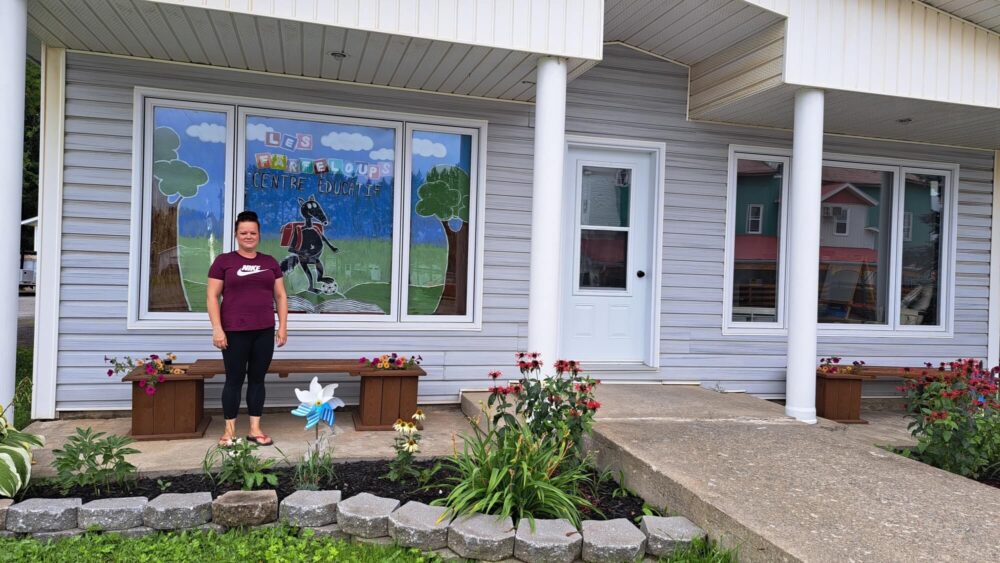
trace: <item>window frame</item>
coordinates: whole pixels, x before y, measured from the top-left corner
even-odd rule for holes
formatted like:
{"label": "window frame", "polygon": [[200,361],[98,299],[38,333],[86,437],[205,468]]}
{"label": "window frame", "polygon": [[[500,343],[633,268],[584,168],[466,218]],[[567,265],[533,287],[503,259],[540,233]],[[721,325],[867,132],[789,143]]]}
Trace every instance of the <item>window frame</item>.
{"label": "window frame", "polygon": [[[961,185],[959,164],[952,163],[839,153],[824,153],[822,166],[832,166],[894,170],[891,222],[890,229],[892,236],[889,261],[891,269],[886,311],[887,323],[883,325],[868,325],[817,323],[817,334],[821,337],[837,336],[950,338],[954,337],[958,207]],[[941,251],[939,279],[939,325],[902,325],[899,320],[902,249],[903,180],[908,172],[944,176],[946,185],[942,188]],[[766,335],[787,336],[787,308],[785,304],[787,290],[786,242],[783,235],[780,249],[777,305],[780,312],[775,323],[732,322],[735,237],[736,158],[777,161],[786,160],[779,232],[785,234],[788,226],[787,191],[791,181],[791,149],[738,145],[729,145],[727,203],[722,334],[727,335]]]}
{"label": "window frame", "polygon": [[[747,234],[762,234],[764,211],[763,205],[759,204],[748,204],[747,209],[747,214],[745,230]],[[750,229],[751,221],[757,221],[757,230]],[[756,218],[753,218],[751,211],[756,209],[758,213]]]}
{"label": "window frame", "polygon": [[[843,210],[843,220],[837,215],[836,211],[832,212],[833,224],[834,224],[833,235],[845,237],[849,236],[850,232],[850,209],[843,206],[832,206],[832,210]],[[838,232],[838,225],[844,225],[844,233]]]}
{"label": "window frame", "polygon": [[[143,268],[141,261],[150,244],[142,235],[149,228],[148,209],[151,199],[146,193],[145,167],[152,165],[146,138],[154,130],[147,125],[153,114],[145,108],[147,100],[155,100],[168,107],[203,106],[212,111],[220,107],[228,107],[230,128],[227,144],[227,173],[225,201],[224,251],[232,250],[233,242],[230,227],[237,204],[245,196],[244,176],[237,167],[245,161],[245,150],[244,127],[246,110],[255,115],[296,119],[304,116],[318,116],[336,122],[381,126],[380,121],[398,125],[394,166],[403,179],[396,182],[394,197],[393,301],[396,305],[395,315],[386,315],[390,319],[345,319],[342,315],[290,314],[288,328],[293,331],[421,330],[482,331],[484,279],[484,227],[488,126],[487,120],[441,116],[285,101],[281,100],[142,87],[134,87],[133,94],[132,205],[130,226],[129,287],[127,326],[128,330],[208,330],[207,313],[149,313],[141,299],[140,290],[148,281],[148,268]],[[402,306],[407,288],[402,266],[403,260],[403,221],[409,210],[402,207],[409,194],[409,144],[404,139],[404,131],[411,122],[424,130],[436,126],[476,131],[470,178],[470,278],[472,285],[469,290],[471,304],[466,315],[459,318],[455,316],[409,315],[404,319]]]}
{"label": "window frame", "polygon": [[[727,185],[723,296],[723,321],[722,330],[724,335],[752,334],[757,335],[772,334],[776,335],[787,334],[785,327],[786,312],[784,295],[786,287],[787,268],[783,267],[787,250],[787,238],[785,234],[787,223],[787,206],[783,204],[788,200],[791,166],[790,152],[756,147],[744,147],[731,145],[729,151],[729,165]],[[735,261],[737,165],[738,159],[782,162],[782,182],[778,223],[779,227],[778,272],[776,278],[775,321],[759,322],[733,321],[733,289],[735,273]]]}

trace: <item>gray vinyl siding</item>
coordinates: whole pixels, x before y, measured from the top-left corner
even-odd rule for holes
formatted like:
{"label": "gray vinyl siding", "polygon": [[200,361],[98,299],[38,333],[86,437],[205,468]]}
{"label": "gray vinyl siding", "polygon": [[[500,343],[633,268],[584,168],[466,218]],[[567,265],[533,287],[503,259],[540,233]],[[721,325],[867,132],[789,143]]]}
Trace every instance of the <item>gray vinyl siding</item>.
{"label": "gray vinyl siding", "polygon": [[[486,372],[498,368],[513,376],[513,352],[526,347],[532,178],[533,106],[214,69],[71,53],[67,62],[65,162],[57,410],[127,409],[130,405],[129,387],[104,375],[102,356],[173,351],[183,360],[217,356],[207,331],[126,331],[132,168],[132,94],[137,86],[489,120],[487,147],[483,329],[477,332],[435,331],[293,332],[281,357],[308,357],[323,349],[347,358],[391,350],[423,354],[428,375],[420,384],[421,402],[454,402],[464,388],[484,388]],[[728,148],[731,143],[789,148],[790,133],[686,121],[688,69],[609,45],[604,62],[569,84],[566,131],[579,134],[658,141],[667,143],[663,226],[660,372],[601,374],[602,379],[697,380],[764,394],[783,394],[786,346],[783,337],[724,336],[721,332]],[[864,358],[870,362],[899,363],[986,355],[992,153],[919,145],[827,137],[828,151],[952,162],[961,165],[955,336],[948,339],[842,337],[822,340],[819,353]],[[295,377],[268,384],[269,405],[293,404],[293,390],[309,378]],[[207,404],[216,405],[221,391],[221,381],[207,386]],[[338,394],[350,403],[356,401],[357,385],[342,385]]]}

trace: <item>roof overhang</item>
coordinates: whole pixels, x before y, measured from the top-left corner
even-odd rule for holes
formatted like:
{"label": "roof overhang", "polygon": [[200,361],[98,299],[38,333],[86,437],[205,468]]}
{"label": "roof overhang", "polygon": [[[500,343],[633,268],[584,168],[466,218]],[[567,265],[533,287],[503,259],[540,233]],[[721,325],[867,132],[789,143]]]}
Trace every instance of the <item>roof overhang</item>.
{"label": "roof overhang", "polygon": [[[362,2],[354,12],[333,10],[329,1],[301,0],[292,11],[285,2],[253,2],[244,10],[232,8],[237,3],[197,0],[29,0],[28,31],[47,45],[74,50],[376,85],[507,100],[532,101],[535,91],[535,69],[539,56],[566,57],[571,80],[596,64],[601,56],[599,0],[582,0],[589,8],[577,16],[554,14],[525,35],[516,33],[524,15],[509,11],[503,20],[495,13],[473,13],[467,22],[461,13],[435,13],[434,26],[423,26],[409,20],[423,21],[425,13],[408,14],[404,7],[412,3],[396,3],[395,19],[387,17],[388,10],[373,10],[374,3]],[[495,27],[484,29],[480,21],[491,18]],[[596,49],[583,40],[596,35]],[[598,31],[587,33],[587,27],[595,25],[595,12]],[[501,21],[507,21],[508,33],[503,33]]]}

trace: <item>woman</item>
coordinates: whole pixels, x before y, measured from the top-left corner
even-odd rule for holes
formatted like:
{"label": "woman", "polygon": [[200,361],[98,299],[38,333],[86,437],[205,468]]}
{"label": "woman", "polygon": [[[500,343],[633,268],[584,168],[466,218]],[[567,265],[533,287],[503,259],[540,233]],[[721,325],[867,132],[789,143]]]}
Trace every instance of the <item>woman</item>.
{"label": "woman", "polygon": [[[262,431],[260,423],[265,397],[264,379],[272,358],[275,344],[280,347],[287,342],[287,300],[279,264],[273,257],[256,251],[260,238],[260,226],[257,214],[251,211],[243,211],[236,217],[235,234],[238,250],[218,256],[209,269],[207,289],[207,307],[213,330],[213,345],[222,350],[226,374],[222,400],[226,428],[219,444],[225,446],[231,445],[236,435],[236,422],[244,379],[248,379],[246,400],[250,421],[250,429],[247,439],[261,445],[273,445],[273,440]],[[278,328],[275,332],[274,310],[278,312]]]}

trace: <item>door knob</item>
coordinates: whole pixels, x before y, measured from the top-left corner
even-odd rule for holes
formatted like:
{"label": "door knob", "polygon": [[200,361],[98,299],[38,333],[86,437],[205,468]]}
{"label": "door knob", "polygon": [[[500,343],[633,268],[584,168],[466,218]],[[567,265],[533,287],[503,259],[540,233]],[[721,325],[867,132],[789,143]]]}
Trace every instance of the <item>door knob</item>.
{"label": "door knob", "polygon": [[640,269],[637,273],[637,277],[639,278],[643,278],[645,276],[645,272],[641,270]]}

